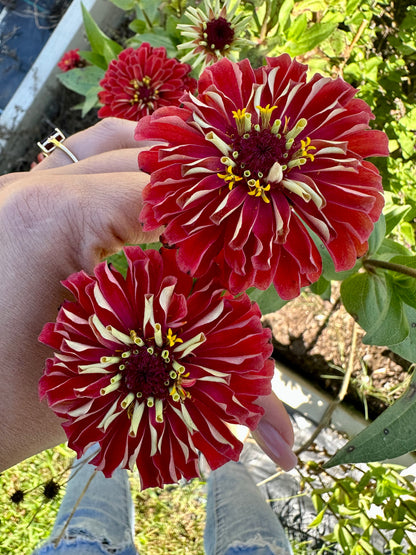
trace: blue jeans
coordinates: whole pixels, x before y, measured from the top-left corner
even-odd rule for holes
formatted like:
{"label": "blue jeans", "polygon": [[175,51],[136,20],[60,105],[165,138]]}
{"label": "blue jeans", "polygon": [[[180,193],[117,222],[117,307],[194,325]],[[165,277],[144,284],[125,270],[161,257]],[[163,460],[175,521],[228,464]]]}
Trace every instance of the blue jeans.
{"label": "blue jeans", "polygon": [[[134,529],[133,507],[127,473],[125,470],[116,470],[112,478],[106,479],[100,471],[96,473],[79,503],[59,544],[55,546],[63,528],[94,470],[90,464],[81,464],[78,460],[75,464],[51,534],[45,544],[34,551],[33,555],[47,555],[51,554],[64,555],[137,555],[133,537]],[[207,518],[204,538],[206,555],[290,555],[292,551],[281,524],[263,498],[254,482],[242,464],[231,462],[210,473],[208,480]]]}

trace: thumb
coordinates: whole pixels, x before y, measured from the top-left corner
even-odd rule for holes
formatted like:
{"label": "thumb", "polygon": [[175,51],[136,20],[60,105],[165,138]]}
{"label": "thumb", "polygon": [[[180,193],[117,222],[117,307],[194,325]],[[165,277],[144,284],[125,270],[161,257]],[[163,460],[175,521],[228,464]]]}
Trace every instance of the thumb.
{"label": "thumb", "polygon": [[78,245],[69,237],[67,244],[78,248],[74,256],[78,257],[77,265],[90,273],[100,260],[118,251],[126,244],[137,244],[158,241],[162,229],[149,232],[144,232],[139,221],[139,214],[143,205],[142,196],[142,191],[148,180],[148,176],[136,171],[114,175],[108,174],[90,174],[83,176],[77,176],[77,186],[69,185],[70,205],[69,216],[72,221],[68,222],[67,228],[72,232],[75,225],[78,235]]}

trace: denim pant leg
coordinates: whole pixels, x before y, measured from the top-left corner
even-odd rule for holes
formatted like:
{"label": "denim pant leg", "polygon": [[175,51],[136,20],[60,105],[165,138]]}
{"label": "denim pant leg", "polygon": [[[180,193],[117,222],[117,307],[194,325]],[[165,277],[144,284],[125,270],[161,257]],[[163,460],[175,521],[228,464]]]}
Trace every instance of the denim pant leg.
{"label": "denim pant leg", "polygon": [[[95,467],[87,463],[83,464],[84,460],[89,458],[96,449],[92,449],[79,461],[75,461],[59,511],[51,534],[46,543],[36,550],[32,555],[47,555],[51,554],[66,555],[137,555],[133,540],[134,520],[134,513],[130,487],[126,470],[117,469],[111,478],[105,478],[101,471],[94,471]],[[94,472],[96,473],[80,502],[58,546],[54,547],[54,542],[58,538],[82,492],[89,479]]]}
{"label": "denim pant leg", "polygon": [[291,555],[292,551],[284,530],[279,520],[265,501],[251,477],[243,465],[239,463],[230,462],[211,473],[208,481],[207,519],[204,537],[206,555]]}

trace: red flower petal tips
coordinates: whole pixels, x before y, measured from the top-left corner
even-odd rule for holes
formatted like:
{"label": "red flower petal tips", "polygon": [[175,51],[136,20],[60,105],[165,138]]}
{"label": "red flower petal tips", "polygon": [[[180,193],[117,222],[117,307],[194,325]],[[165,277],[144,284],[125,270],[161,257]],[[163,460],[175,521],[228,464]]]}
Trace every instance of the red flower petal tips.
{"label": "red flower petal tips", "polygon": [[383,208],[381,178],[375,166],[364,159],[370,156],[384,156],[389,153],[386,134],[368,127],[372,114],[366,102],[354,98],[356,90],[341,79],[326,78],[318,74],[306,81],[307,67],[285,55],[267,60],[267,65],[254,70],[247,59],[237,63],[223,59],[206,69],[200,78],[198,97],[186,92],[182,98],[183,107],[162,108],[139,122],[136,131],[136,140],[151,139],[164,142],[139,155],[140,168],[152,175],[144,194],[145,204],[140,216],[146,231],[165,225],[162,241],[178,248],[178,261],[181,269],[197,277],[209,271],[213,264],[221,264],[225,278],[224,286],[234,294],[253,286],[265,290],[272,282],[281,298],[288,299],[298,296],[300,288],[318,280],[322,270],[321,258],[309,230],[316,233],[331,255],[337,271],[349,269],[367,251],[367,240]]}
{"label": "red flower petal tips", "polygon": [[105,263],[98,265],[93,276],[80,272],[69,277],[63,284],[75,296],[75,301],[65,301],[59,312],[56,323],[46,324],[39,339],[56,350],[54,357],[49,359],[39,384],[39,392],[56,414],[65,420],[63,424],[70,445],[80,457],[89,446],[98,443],[101,450],[91,462],[108,476],[118,467],[133,469],[137,465],[143,488],[175,482],[182,477],[189,479],[198,475],[198,451],[202,452],[213,469],[230,460],[238,460],[242,446],[229,430],[226,423],[240,423],[255,429],[264,410],[255,403],[258,397],[270,393],[274,365],[271,359],[270,331],[261,326],[259,309],[245,294],[235,298],[224,294],[214,281],[206,278],[196,282],[177,268],[175,250],[143,251],[138,247],[129,247],[125,249],[128,266],[126,278]]}
{"label": "red flower petal tips", "polygon": [[120,53],[117,59],[111,61],[103,79],[100,81],[100,85],[104,90],[98,93],[99,100],[104,106],[99,109],[98,116],[102,118],[111,116],[136,121],[160,107],[172,105],[179,105],[179,100],[185,90],[195,91],[196,85],[196,80],[189,76],[190,66],[173,58],[168,58],[164,47],[153,48],[147,43],[143,43],[138,49],[128,48]]}

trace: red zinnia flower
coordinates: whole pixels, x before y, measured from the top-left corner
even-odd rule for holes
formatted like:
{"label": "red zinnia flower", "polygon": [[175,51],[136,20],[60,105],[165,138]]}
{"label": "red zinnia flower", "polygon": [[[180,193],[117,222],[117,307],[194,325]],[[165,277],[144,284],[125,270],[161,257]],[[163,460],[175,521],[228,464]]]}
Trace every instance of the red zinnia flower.
{"label": "red zinnia flower", "polygon": [[161,239],[167,244],[179,247],[178,258],[181,269],[201,277],[216,261],[223,265],[227,288],[234,294],[253,286],[264,290],[273,282],[281,298],[290,299],[299,294],[300,288],[318,279],[322,270],[321,258],[308,230],[314,231],[328,250],[338,271],[351,268],[367,248],[367,240],[383,207],[381,178],[377,170],[365,157],[387,155],[387,137],[383,132],[369,129],[368,122],[373,117],[369,107],[364,101],[354,98],[356,90],[341,79],[325,78],[317,74],[307,83],[305,67],[285,54],[277,58],[269,58],[266,66],[253,70],[247,59],[235,64],[224,58],[205,70],[200,79],[198,97],[186,93],[182,99],[184,108],[162,109],[138,123],[136,139],[155,139],[167,142],[139,155],[139,166],[152,175],[144,194],[145,204],[141,216],[145,231],[166,225]]}
{"label": "red zinnia flower", "polygon": [[64,72],[66,72],[72,69],[79,67],[85,67],[85,60],[82,59],[78,53],[79,49],[78,47],[77,49],[71,50],[65,53],[62,58],[57,64],[60,69]]}
{"label": "red zinnia flower", "polygon": [[230,10],[230,0],[226,0],[220,5],[220,0],[204,0],[205,11],[199,7],[189,6],[185,12],[185,16],[191,20],[192,24],[180,24],[176,27],[181,30],[181,34],[192,40],[178,45],[178,50],[191,49],[182,59],[182,61],[192,61],[193,67],[210,65],[224,56],[233,59],[232,51],[244,46],[254,44],[242,37],[244,30],[248,25],[251,17],[237,12],[239,8],[239,2],[233,2],[233,8]]}
{"label": "red zinnia flower", "polygon": [[172,105],[179,105],[179,100],[185,90],[195,91],[197,81],[189,76],[190,66],[173,58],[168,58],[164,47],[153,48],[147,43],[143,43],[138,49],[128,48],[120,53],[117,59],[111,61],[103,79],[99,83],[105,89],[98,93],[99,101],[104,105],[98,112],[98,116],[102,118],[112,116],[137,121],[142,117],[152,113],[157,107]]}
{"label": "red zinnia flower", "polygon": [[137,465],[143,487],[158,486],[178,480],[182,476],[188,479],[198,475],[198,449],[202,452],[213,469],[232,459],[237,460],[242,446],[229,430],[226,423],[239,423],[255,428],[264,410],[254,403],[259,396],[270,394],[274,365],[271,358],[270,332],[262,327],[259,308],[245,295],[235,298],[223,294],[212,279],[207,278],[195,283],[191,277],[178,271],[174,250],[143,251],[138,247],[127,247],[125,251],[129,266],[125,278],[106,263],[98,264],[92,277],[80,271],[63,282],[76,298],[75,302],[65,301],[59,312],[56,323],[46,324],[39,339],[57,351],[48,361],[38,389],[57,415],[65,419],[64,427],[70,445],[80,456],[88,447],[98,442],[101,449],[92,462],[109,477],[116,467],[131,468]]}

